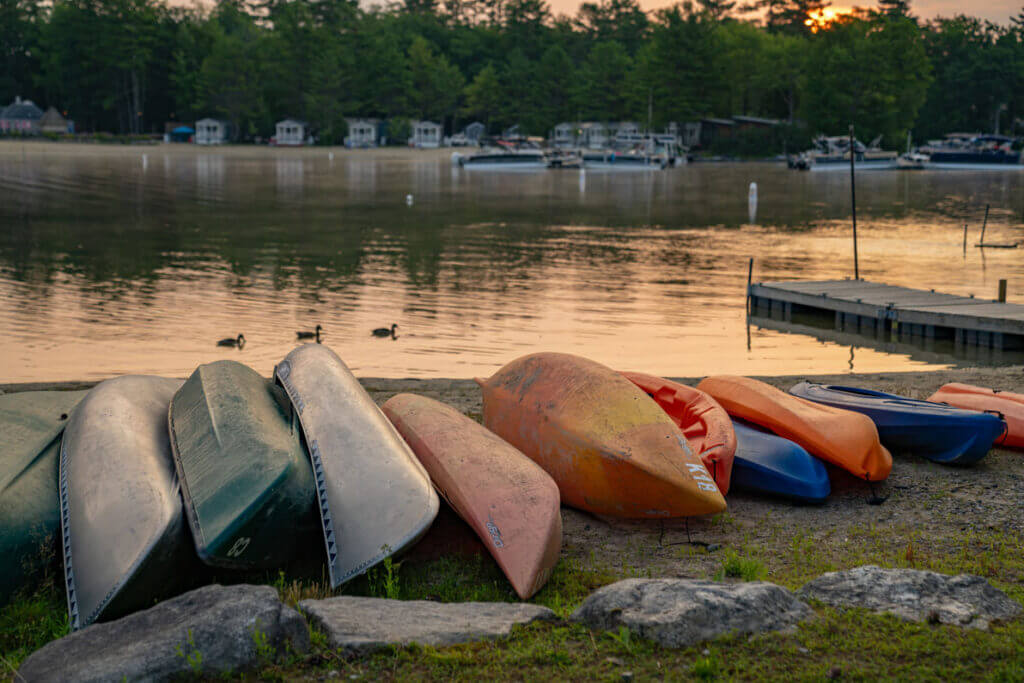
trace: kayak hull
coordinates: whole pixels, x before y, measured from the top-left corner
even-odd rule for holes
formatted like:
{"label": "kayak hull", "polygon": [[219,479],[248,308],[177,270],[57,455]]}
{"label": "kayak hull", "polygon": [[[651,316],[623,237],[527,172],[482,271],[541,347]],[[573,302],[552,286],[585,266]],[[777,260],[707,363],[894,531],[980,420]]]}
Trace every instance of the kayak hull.
{"label": "kayak hull", "polygon": [[647,374],[631,372],[621,373],[646,393],[662,408],[682,431],[711,474],[723,496],[728,493],[734,455],[736,450],[736,437],[730,418],[723,408],[710,396],[692,387]]}
{"label": "kayak hull", "polygon": [[183,382],[179,380],[145,376],[126,376],[102,382],[92,389],[73,412],[63,435],[60,460],[60,510],[69,616],[73,630],[97,621],[117,617],[151,605],[154,599],[172,595],[192,580],[197,563],[186,524],[178,481],[171,456],[166,417],[170,400]]}
{"label": "kayak hull", "polygon": [[880,443],[877,429],[872,421],[864,415],[819,404],[793,396],[763,382],[749,378],[723,375],[705,378],[697,388],[708,393],[719,402],[731,417],[739,418],[763,427],[776,434],[795,442],[813,455],[850,472],[855,476],[870,481],[880,481],[887,477],[892,467],[891,454]]}
{"label": "kayak hull", "polygon": [[167,417],[175,466],[182,488],[186,513],[199,557],[209,565],[243,570],[274,569],[311,560],[321,537],[311,464],[285,392],[246,366],[233,361],[219,361],[199,367],[173,397]]}
{"label": "kayak hull", "polygon": [[21,591],[31,588],[46,571],[56,568],[60,530],[58,486],[58,467],[60,439],[69,416],[87,392],[48,391],[44,392],[22,392],[0,395],[0,557],[5,558],[0,564],[0,608]]}
{"label": "kayak hull", "polygon": [[439,493],[474,530],[522,599],[528,599],[545,584],[557,562],[561,547],[562,527],[558,487],[551,477],[535,463],[499,437],[448,405],[420,396],[400,394],[388,400],[381,408],[425,467]]}
{"label": "kayak hull", "polygon": [[671,419],[640,389],[611,369],[590,360],[566,354],[542,353],[522,357],[507,364],[488,380],[477,380],[482,389],[484,425],[540,465],[558,484],[562,503],[597,514],[630,518],[666,518],[717,513],[725,509],[725,501],[705,467]]}
{"label": "kayak hull", "polygon": [[1006,423],[1006,433],[997,440],[997,445],[1015,448],[1024,448],[1024,394],[1005,392],[959,383],[951,383],[943,386],[927,400],[934,402],[945,403],[961,409],[998,413]]}
{"label": "kayak hull", "polygon": [[909,452],[943,464],[968,465],[979,461],[987,454],[995,440],[1002,436],[1006,428],[1005,423],[995,415],[960,409],[945,404],[917,400],[886,393],[849,387],[824,385],[802,382],[791,388],[790,393],[801,398],[823,404],[864,414],[875,423],[882,444],[892,452]]}
{"label": "kayak hull", "polygon": [[766,494],[806,503],[819,504],[826,500],[831,491],[827,470],[822,462],[795,443],[742,421],[734,421],[737,447],[733,464],[733,486],[737,489]]}
{"label": "kayak hull", "polygon": [[425,469],[341,359],[323,344],[305,344],[295,349],[275,368],[275,377],[291,399],[304,433],[315,478],[319,511],[332,587],[336,587],[417,541],[431,526],[440,505]]}

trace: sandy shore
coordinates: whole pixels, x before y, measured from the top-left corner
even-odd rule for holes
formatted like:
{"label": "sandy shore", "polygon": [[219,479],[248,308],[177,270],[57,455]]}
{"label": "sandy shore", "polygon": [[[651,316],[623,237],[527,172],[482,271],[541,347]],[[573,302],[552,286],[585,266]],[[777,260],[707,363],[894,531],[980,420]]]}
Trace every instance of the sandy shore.
{"label": "sandy shore", "polygon": [[[874,493],[887,498],[881,506],[867,503],[872,494],[867,484],[851,477],[834,480],[832,497],[823,506],[807,506],[731,491],[728,512],[711,519],[672,520],[665,522],[609,520],[563,507],[564,533],[563,557],[572,557],[584,563],[642,575],[699,577],[712,575],[721,565],[723,552],[687,544],[687,527],[691,539],[762,559],[778,580],[793,580],[812,566],[817,571],[856,565],[863,557],[903,557],[907,552],[927,562],[928,556],[947,558],[970,550],[973,543],[990,543],[995,536],[1021,551],[1024,534],[1024,453],[997,448],[975,467],[961,468],[943,466],[915,457],[897,454],[890,479],[874,486]],[[1024,392],[1024,365],[1006,368],[962,369],[926,372],[762,378],[783,390],[802,379],[871,388],[923,399],[944,383],[956,381]],[[478,420],[481,415],[481,394],[474,381],[450,379],[368,379],[361,380],[378,404],[399,392],[412,392],[443,400]],[[87,388],[91,382],[1,385],[3,391]],[[1008,582],[1024,585],[1024,576],[999,578]],[[695,383],[698,378],[682,378],[685,383]],[[455,545],[466,547],[465,538]]]}

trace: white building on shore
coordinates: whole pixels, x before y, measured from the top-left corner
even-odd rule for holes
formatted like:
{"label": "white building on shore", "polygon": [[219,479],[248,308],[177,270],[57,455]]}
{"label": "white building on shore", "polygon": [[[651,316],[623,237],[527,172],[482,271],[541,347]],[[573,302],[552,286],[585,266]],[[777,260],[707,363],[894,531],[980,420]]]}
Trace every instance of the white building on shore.
{"label": "white building on shore", "polygon": [[301,146],[312,142],[309,132],[309,127],[306,122],[289,118],[276,123],[275,130],[275,137],[274,141],[276,146]]}
{"label": "white building on shore", "polygon": [[412,121],[412,134],[409,140],[409,145],[413,147],[427,149],[436,148],[440,147],[443,131],[441,124],[429,121]]}
{"label": "white building on shore", "polygon": [[230,123],[212,118],[205,118],[196,122],[194,140],[196,145],[211,145],[224,144],[229,141],[230,133]]}
{"label": "white building on shore", "polygon": [[346,118],[348,133],[344,139],[343,144],[349,148],[370,148],[377,147],[379,143],[378,133],[379,123],[379,119]]}

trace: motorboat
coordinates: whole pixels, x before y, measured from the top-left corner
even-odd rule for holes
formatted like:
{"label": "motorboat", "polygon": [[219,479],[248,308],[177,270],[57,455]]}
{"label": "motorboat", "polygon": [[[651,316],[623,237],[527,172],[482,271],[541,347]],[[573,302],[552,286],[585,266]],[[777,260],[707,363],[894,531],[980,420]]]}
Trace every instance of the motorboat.
{"label": "motorboat", "polygon": [[[789,160],[789,167],[799,170],[824,170],[849,168],[851,155],[850,148],[850,140],[848,136],[819,136],[814,139],[812,148]],[[878,146],[881,140],[880,136],[866,146],[854,138],[853,153],[856,168],[865,169],[885,169],[897,167],[897,152],[883,150]]]}
{"label": "motorboat", "polygon": [[1018,140],[1008,136],[971,133],[950,133],[940,140],[931,140],[917,151],[930,157],[928,166],[934,168],[961,169],[987,169],[1024,168],[1023,152],[1019,147],[1015,149]]}

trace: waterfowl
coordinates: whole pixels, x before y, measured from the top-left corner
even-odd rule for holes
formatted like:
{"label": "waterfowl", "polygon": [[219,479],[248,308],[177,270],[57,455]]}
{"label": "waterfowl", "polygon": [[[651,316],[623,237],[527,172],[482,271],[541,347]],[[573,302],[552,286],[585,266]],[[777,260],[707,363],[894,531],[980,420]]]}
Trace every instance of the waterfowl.
{"label": "waterfowl", "polygon": [[308,339],[315,339],[318,344],[320,342],[320,338],[321,332],[323,328],[320,324],[316,324],[315,332],[305,331],[300,331],[296,332],[297,339],[301,340]]}
{"label": "waterfowl", "polygon": [[377,328],[372,331],[372,335],[378,337],[394,337],[397,324],[392,324],[390,328],[385,327]]}
{"label": "waterfowl", "polygon": [[220,347],[236,347],[240,349],[244,346],[245,342],[244,335],[240,333],[236,338],[225,338],[218,341],[216,345]]}

